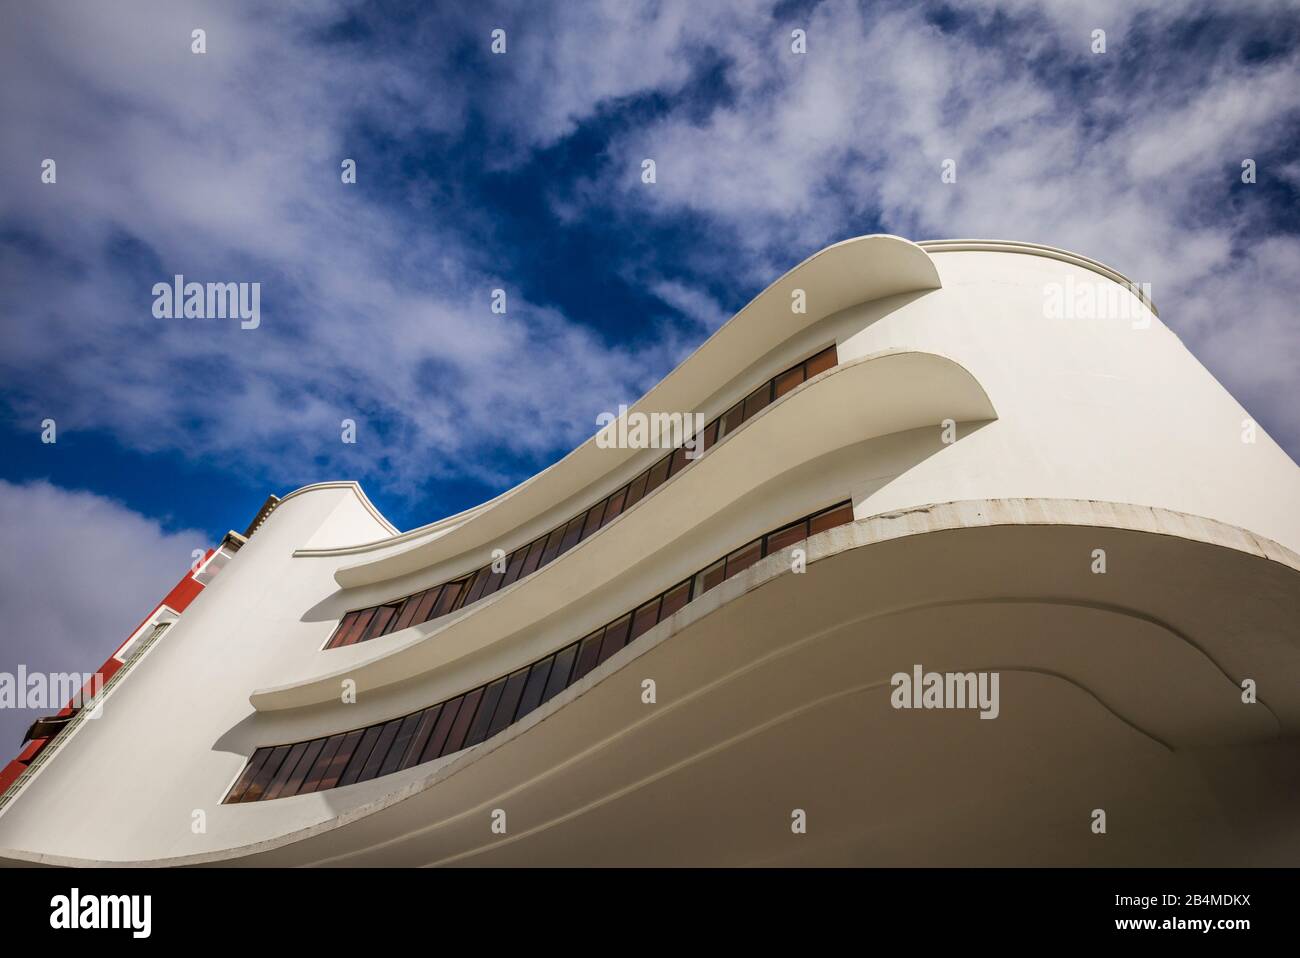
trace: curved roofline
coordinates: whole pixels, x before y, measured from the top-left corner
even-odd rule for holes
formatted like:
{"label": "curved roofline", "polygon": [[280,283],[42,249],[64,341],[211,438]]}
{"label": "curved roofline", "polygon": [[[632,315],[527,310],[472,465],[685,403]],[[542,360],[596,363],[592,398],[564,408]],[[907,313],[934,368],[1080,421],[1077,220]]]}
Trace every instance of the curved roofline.
{"label": "curved roofline", "polygon": [[1094,259],[1060,248],[1047,245],[1010,240],[970,239],[945,239],[918,241],[916,245],[930,253],[969,251],[1016,253],[1039,256],[1064,262],[1090,270],[1113,282],[1126,287],[1154,314],[1159,318],[1159,313],[1154,303],[1140,285],[1118,271]]}
{"label": "curved roofline", "polygon": [[[846,290],[810,307],[799,328],[804,328],[848,307],[902,293],[942,288],[930,254],[971,251],[1013,253],[1045,257],[1087,269],[1131,290],[1157,317],[1160,313],[1141,288],[1122,273],[1094,259],[1058,247],[1012,240],[978,239],[939,239],[914,242],[892,234],[868,234],[846,239],[819,250],[779,277],[705,340],[687,359],[671,370],[628,411],[688,409],[694,404],[671,394],[692,391],[702,400],[733,377],[709,379],[695,368],[709,363],[715,353],[726,350],[730,340],[757,338],[736,332],[751,320],[744,317],[770,313],[775,306],[783,315],[790,291],[811,280],[835,282],[836,267],[853,269]],[[596,433],[554,463],[494,497],[462,511],[402,532],[374,506],[356,481],[339,481],[310,484],[285,495],[283,499],[321,488],[351,487],[366,510],[392,534],[387,537],[339,547],[296,550],[295,557],[361,556],[446,533],[535,486],[551,484],[557,474],[581,468],[581,461],[590,457]],[[377,556],[340,568],[335,576],[344,588],[393,577],[358,575],[360,568],[392,557]],[[742,350],[733,376],[768,350],[757,348]],[[616,463],[606,456],[603,474],[620,467],[627,458],[640,450],[626,450]],[[897,263],[884,262],[892,252],[911,273],[900,276]],[[558,502],[582,486],[575,485],[551,501]],[[798,331],[787,324],[784,339]],[[590,474],[588,483],[599,476]]]}

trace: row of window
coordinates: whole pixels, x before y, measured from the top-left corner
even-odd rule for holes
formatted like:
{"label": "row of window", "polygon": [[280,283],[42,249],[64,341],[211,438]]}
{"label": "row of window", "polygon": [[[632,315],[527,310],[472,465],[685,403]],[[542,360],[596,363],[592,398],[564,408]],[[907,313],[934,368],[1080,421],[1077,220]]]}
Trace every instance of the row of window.
{"label": "row of window", "polygon": [[[352,611],[345,615],[324,648],[336,648],[362,642],[436,618],[482,599],[541,568],[610,522],[691,463],[684,447],[678,447],[604,500],[507,556],[497,572],[490,564],[470,574],[404,598],[375,607]],[[770,403],[810,378],[837,365],[837,348],[833,345],[771,379],[706,426],[701,437],[700,455]]]}
{"label": "row of window", "polygon": [[817,533],[853,521],[851,503],[844,502],[770,532],[735,550],[647,602],[552,655],[473,690],[420,711],[371,726],[295,744],[258,748],[224,801],[234,803],[273,799],[353,784],[417,765],[477,744],[519,720],[689,602],[765,557]]}

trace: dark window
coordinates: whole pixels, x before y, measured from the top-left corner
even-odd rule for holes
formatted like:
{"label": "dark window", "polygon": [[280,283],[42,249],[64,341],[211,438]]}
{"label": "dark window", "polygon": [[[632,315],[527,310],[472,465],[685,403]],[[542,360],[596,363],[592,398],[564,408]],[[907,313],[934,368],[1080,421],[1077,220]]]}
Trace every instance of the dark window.
{"label": "dark window", "polygon": [[627,494],[624,505],[624,511],[630,509],[642,498],[645,493],[648,473],[643,473],[638,476],[629,484]]}
{"label": "dark window", "polygon": [[[509,566],[510,556],[502,556],[499,566],[495,561],[487,567],[486,585],[481,598],[485,598],[497,591],[503,585]],[[498,567],[502,571],[495,571]]]}
{"label": "dark window", "polygon": [[804,366],[800,365],[777,376],[774,382],[774,399],[779,398],[792,390],[805,381]]}
{"label": "dark window", "polygon": [[761,557],[761,540],[755,540],[728,555],[726,562],[726,578],[730,578],[756,563]]}
{"label": "dark window", "polygon": [[697,582],[694,592],[695,596],[699,596],[720,584],[725,578],[725,559],[716,562],[704,570],[696,576]]}
{"label": "dark window", "polygon": [[628,489],[625,487],[612,494],[608,501],[601,521],[602,527],[608,524],[622,512]]}
{"label": "dark window", "polygon": [[662,484],[667,478],[672,456],[671,454],[656,462],[648,471],[648,476],[645,494],[647,496]]}
{"label": "dark window", "polygon": [[347,735],[340,733],[329,738],[299,791],[299,795],[315,791],[320,786],[327,771],[344,740]]}
{"label": "dark window", "polygon": [[282,794],[286,796],[291,796],[299,793],[308,775],[313,769],[327,741],[324,737],[310,742],[303,756],[285,785]]}
{"label": "dark window", "polygon": [[357,782],[364,782],[376,777],[391,749],[402,723],[404,719],[393,719],[382,726],[374,746],[359,774],[356,779]]}
{"label": "dark window", "polygon": [[660,621],[669,617],[688,603],[690,599],[691,580],[687,580],[665,593],[659,616]]}
{"label": "dark window", "polygon": [[743,417],[746,421],[771,402],[771,382],[764,384],[753,391],[745,400]]}
{"label": "dark window", "polygon": [[441,596],[451,586],[440,586],[429,589],[423,594],[421,600],[415,607],[415,611],[409,624],[414,625],[422,623],[434,617],[434,613]]}
{"label": "dark window", "polygon": [[674,476],[684,468],[691,460],[687,458],[687,450],[685,446],[680,446],[675,449],[670,458],[669,473],[669,477]]}
{"label": "dark window", "polygon": [[802,520],[776,532],[769,534],[766,538],[766,553],[771,554],[786,548],[806,538],[808,525],[807,520]]}
{"label": "dark window", "polygon": [[853,521],[853,512],[851,504],[846,503],[827,510],[813,517],[810,521],[810,534],[815,534]]}
{"label": "dark window", "polygon": [[833,345],[807,360],[805,366],[807,379],[811,379],[820,373],[837,365],[838,360],[836,346]]}
{"label": "dark window", "polygon": [[480,703],[466,737],[463,746],[467,748],[480,743],[485,739],[495,709],[500,699],[507,680],[501,677],[489,684],[484,692]]}
{"label": "dark window", "polygon": [[427,592],[420,592],[409,597],[403,605],[401,611],[393,625],[393,632],[399,631],[411,625],[420,604],[427,596]]}
{"label": "dark window", "polygon": [[588,673],[598,663],[604,629],[599,629],[582,640],[576,665],[570,682],[576,682]]}
{"label": "dark window", "polygon": [[529,550],[527,546],[518,549],[509,557],[506,574],[502,586],[503,588],[513,583],[520,577],[523,566]]}
{"label": "dark window", "polygon": [[637,609],[632,620],[631,630],[627,642],[634,640],[648,631],[658,622],[660,599],[657,598]]}
{"label": "dark window", "polygon": [[532,665],[528,673],[527,681],[521,696],[516,716],[516,721],[520,720],[541,704],[543,696],[552,667],[556,660],[556,656],[551,656]]}
{"label": "dark window", "polygon": [[464,580],[457,580],[444,585],[431,614],[429,619],[440,617],[452,610],[464,587]]}
{"label": "dark window", "polygon": [[631,620],[631,614],[624,616],[607,626],[601,643],[599,657],[596,664],[602,663],[624,647],[627,641],[628,630]]}
{"label": "dark window", "polygon": [[345,636],[340,638],[338,646],[347,646],[355,643],[368,627],[376,612],[375,608],[360,610],[357,618]]}
{"label": "dark window", "polygon": [[586,539],[601,527],[605,504],[604,500],[587,512],[580,536],[580,542]]}
{"label": "dark window", "polygon": [[226,799],[226,803],[238,803],[241,799],[251,783],[259,773],[273,751],[272,747],[260,747],[255,750],[242,774],[230,791]]}
{"label": "dark window", "polygon": [[699,447],[699,455],[703,455],[708,449],[715,445],[718,439],[718,433],[721,419],[715,419],[706,426],[703,433],[702,441]]}
{"label": "dark window", "polygon": [[439,717],[429,740],[418,761],[420,763],[432,760],[438,757],[442,754],[454,723],[458,716],[459,708],[463,701],[463,695],[444,703]]}
{"label": "dark window", "polygon": [[529,669],[525,668],[515,672],[508,677],[499,702],[493,715],[487,733],[489,737],[494,735],[513,722],[529,675]]}
{"label": "dark window", "polygon": [[293,745],[288,755],[277,772],[268,785],[265,794],[265,799],[269,800],[279,797],[285,785],[304,755],[308,743],[304,742]]}
{"label": "dark window", "polygon": [[388,752],[377,774],[381,776],[389,774],[398,769],[424,713],[418,712],[407,716],[401,720],[396,735]]}
{"label": "dark window", "polygon": [[356,747],[345,770],[337,783],[339,787],[347,786],[357,781],[381,734],[383,726],[377,724],[364,729],[362,737]]}
{"label": "dark window", "polygon": [[545,535],[530,544],[522,571],[520,577],[525,577],[530,574],[538,568],[546,540]]}
{"label": "dark window", "polygon": [[559,553],[563,554],[576,545],[579,540],[583,526],[584,516],[578,516],[571,520],[566,526],[560,548]]}
{"label": "dark window", "polygon": [[440,755],[447,755],[461,750],[464,746],[465,738],[479,702],[485,690],[481,687],[468,693],[462,698],[457,715]]}
{"label": "dark window", "polygon": [[564,527],[558,527],[551,532],[547,538],[540,563],[539,567],[544,566],[554,559],[559,552],[560,544],[564,531]]}
{"label": "dark window", "polygon": [[383,635],[390,624],[394,621],[398,611],[398,604],[389,604],[378,608],[369,626],[360,641],[364,641]]}
{"label": "dark window", "polygon": [[334,648],[341,644],[344,637],[353,626],[361,613],[357,610],[346,614],[340,622],[327,644],[326,648]]}
{"label": "dark window", "polygon": [[441,704],[430,707],[420,714],[420,720],[403,757],[399,765],[400,769],[409,768],[419,763],[421,756],[429,742],[443,708]]}
{"label": "dark window", "polygon": [[492,576],[490,564],[476,572],[472,583],[468,588],[468,592],[465,599],[461,604],[462,608],[478,601],[482,596],[489,580]]}
{"label": "dark window", "polygon": [[723,438],[733,432],[744,420],[744,401],[737,403],[723,414],[721,421],[719,439]]}
{"label": "dark window", "polygon": [[325,790],[336,786],[348,765],[356,748],[366,730],[358,729],[346,734],[330,761],[319,783],[318,790]]}
{"label": "dark window", "polygon": [[282,765],[290,750],[290,746],[284,745],[275,748],[255,777],[241,799],[242,802],[258,801],[264,793],[268,784]]}
{"label": "dark window", "polygon": [[544,704],[569,685],[574,665],[578,655],[579,643],[574,643],[556,654],[554,661],[541,702]]}

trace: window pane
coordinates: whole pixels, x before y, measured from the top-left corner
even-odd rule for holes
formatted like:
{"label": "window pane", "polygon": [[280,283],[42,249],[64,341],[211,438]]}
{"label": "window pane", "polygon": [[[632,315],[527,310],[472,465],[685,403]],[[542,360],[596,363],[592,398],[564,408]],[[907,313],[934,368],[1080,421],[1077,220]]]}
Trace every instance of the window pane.
{"label": "window pane", "polygon": [[656,598],[637,609],[633,617],[631,629],[627,642],[632,641],[651,629],[659,621],[660,598]]}
{"label": "window pane", "polygon": [[438,757],[442,754],[454,723],[458,715],[459,708],[463,701],[463,695],[444,703],[433,732],[417,763],[423,763]]}
{"label": "window pane", "polygon": [[850,503],[845,503],[827,510],[820,514],[813,517],[810,521],[810,534],[815,534],[853,521],[853,511]]}
{"label": "window pane", "polygon": [[768,555],[786,548],[806,538],[808,524],[806,520],[802,520],[783,529],[768,535],[766,549]]}
{"label": "window pane", "polygon": [[416,732],[424,713],[416,712],[402,719],[392,744],[378,772],[379,776],[387,775],[398,769]]}
{"label": "window pane", "polygon": [[291,796],[299,793],[308,775],[313,769],[327,741],[327,738],[320,738],[309,743],[307,748],[299,763],[285,785],[282,794],[286,796]]}
{"label": "window pane", "polygon": [[802,364],[776,377],[774,388],[774,398],[779,398],[792,390],[805,381],[804,367]]}
{"label": "window pane", "polygon": [[719,439],[723,438],[733,432],[744,421],[744,401],[738,403],[722,415]]}
{"label": "window pane", "polygon": [[649,470],[647,483],[644,495],[648,496],[652,492],[667,479],[671,458],[671,454],[656,462]]}
{"label": "window pane", "polygon": [[259,747],[254,752],[240,777],[230,791],[225,799],[225,803],[238,803],[269,757],[273,749],[269,747]]}
{"label": "window pane", "polygon": [[559,551],[560,545],[564,532],[564,527],[562,526],[552,530],[548,537],[541,556],[540,566],[544,566],[554,559]]}
{"label": "window pane", "polygon": [[575,643],[558,652],[547,681],[546,689],[540,702],[544,704],[569,685],[573,674],[573,668],[578,656],[579,643]]}
{"label": "window pane", "polygon": [[461,608],[476,602],[481,598],[491,575],[491,567],[487,566],[475,572],[473,581],[468,587],[468,592],[465,599],[461,604]]}
{"label": "window pane", "polygon": [[485,739],[495,709],[502,695],[507,679],[501,678],[489,684],[484,692],[480,703],[466,737],[463,746],[467,748],[480,743]]}
{"label": "window pane", "polygon": [[378,608],[369,626],[360,641],[366,641],[384,634],[388,626],[395,620],[399,606],[395,604],[389,604]]}
{"label": "window pane", "polygon": [[273,749],[267,760],[253,780],[241,799],[241,802],[257,801],[262,797],[268,784],[283,763],[290,750],[291,746],[285,745]]}
{"label": "window pane", "polygon": [[464,747],[465,739],[476,710],[485,689],[481,687],[466,694],[462,699],[455,719],[440,755],[447,755],[459,751]]}
{"label": "window pane", "polygon": [[728,579],[756,563],[761,557],[761,543],[759,539],[731,553],[727,558],[726,575]]}
{"label": "window pane", "polygon": [[514,721],[515,713],[519,706],[520,699],[529,675],[529,669],[525,668],[517,671],[509,676],[507,680],[499,702],[491,720],[487,733],[489,737],[496,734]]}
{"label": "window pane", "polygon": [[572,519],[566,526],[560,548],[559,553],[563,554],[576,545],[579,539],[583,525],[585,515],[581,515]]}
{"label": "window pane", "polygon": [[420,712],[420,723],[416,728],[406,752],[397,768],[410,768],[420,763],[420,755],[424,753],[425,746],[429,744],[429,738],[433,736],[433,729],[438,725],[438,716],[442,714],[442,705],[435,705]]}
{"label": "window pane", "polygon": [[529,670],[526,684],[522,693],[515,720],[518,721],[540,705],[556,656],[551,656],[533,665]]}
{"label": "window pane", "polygon": [[305,781],[299,790],[299,795],[315,791],[320,785],[332,761],[339,750],[346,736],[343,732],[330,737],[327,741]]}
{"label": "window pane", "polygon": [[768,382],[757,388],[745,399],[743,416],[744,420],[748,420],[771,401],[771,383]]}
{"label": "window pane", "polygon": [[596,664],[602,663],[624,647],[626,643],[630,624],[632,618],[630,614],[622,617],[609,625],[606,629],[601,643],[599,657]]}
{"label": "window pane", "polygon": [[570,680],[570,684],[579,680],[594,668],[598,661],[604,630],[600,628],[582,640],[578,655],[577,662]]}
{"label": "window pane", "polygon": [[357,618],[348,633],[341,638],[338,644],[340,647],[354,644],[367,628],[377,610],[373,608],[359,611]]}
{"label": "window pane", "polygon": [[420,604],[427,596],[427,592],[419,592],[409,597],[405,602],[393,626],[392,631],[399,631],[411,625]]}
{"label": "window pane", "polygon": [[376,777],[392,746],[403,720],[399,718],[391,720],[382,726],[373,749],[369,755],[356,780],[358,782],[368,781]]}
{"label": "window pane", "polygon": [[664,596],[659,616],[660,621],[669,617],[687,604],[690,598],[691,580],[688,580],[668,591]]}
{"label": "window pane", "polygon": [[623,510],[628,488],[624,487],[611,495],[607,503],[601,521],[602,527],[610,522],[620,514]]}
{"label": "window pane", "polygon": [[546,536],[542,536],[530,544],[520,578],[525,577],[530,574],[538,568],[546,540]]}
{"label": "window pane", "polygon": [[700,456],[717,443],[721,418],[714,420],[707,425],[703,433],[703,440],[700,446]]}
{"label": "window pane", "polygon": [[431,614],[430,619],[445,615],[453,608],[464,587],[464,580],[458,580],[444,585]]}
{"label": "window pane", "polygon": [[684,468],[691,460],[687,458],[687,450],[685,446],[679,446],[673,452],[670,457],[669,470],[668,475],[670,477],[674,476]]}
{"label": "window pane", "polygon": [[810,379],[822,372],[837,365],[838,360],[836,347],[833,343],[830,347],[807,360],[805,364],[806,376]]}
{"label": "window pane", "polygon": [[349,785],[356,781],[380,736],[383,726],[377,724],[366,728],[337,784],[341,787]]}
{"label": "window pane", "polygon": [[319,783],[317,790],[324,790],[335,787],[348,765],[357,746],[366,730],[358,729],[346,734],[337,750],[332,757]]}
{"label": "window pane", "polygon": [[590,509],[586,515],[580,536],[580,542],[586,539],[601,527],[603,514],[606,503],[603,501]]}
{"label": "window pane", "polygon": [[725,560],[720,560],[698,574],[696,587],[694,594],[699,597],[725,580]]}
{"label": "window pane", "polygon": [[326,648],[333,648],[338,646],[348,631],[352,628],[360,614],[360,611],[353,611],[346,614],[340,622],[326,645]]}
{"label": "window pane", "polygon": [[437,586],[428,590],[423,594],[420,602],[416,604],[414,613],[409,624],[414,625],[422,623],[434,617],[434,612],[441,598],[441,594],[446,591],[446,587]]}
{"label": "window pane", "polygon": [[624,510],[625,511],[631,508],[644,496],[646,485],[647,473],[643,473],[638,476],[629,484],[627,495],[625,499]]}
{"label": "window pane", "polygon": [[507,560],[507,570],[502,585],[503,588],[513,583],[519,578],[529,550],[527,545],[516,550]]}
{"label": "window pane", "polygon": [[270,800],[279,797],[287,781],[301,760],[306,750],[308,742],[301,742],[292,746],[288,755],[275,775],[271,780],[266,790],[265,799]]}
{"label": "window pane", "polygon": [[[485,587],[480,598],[486,598],[499,589],[503,583],[507,572],[510,556],[502,556],[502,564],[498,566],[494,563],[486,567]],[[499,567],[502,571],[495,571]]]}

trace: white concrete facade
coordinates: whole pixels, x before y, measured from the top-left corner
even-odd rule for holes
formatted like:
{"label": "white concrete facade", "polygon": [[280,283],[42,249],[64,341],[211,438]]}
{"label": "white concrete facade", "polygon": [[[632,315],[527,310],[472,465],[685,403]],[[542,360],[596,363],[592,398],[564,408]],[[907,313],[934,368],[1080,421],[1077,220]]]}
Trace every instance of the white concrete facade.
{"label": "white concrete facade", "polygon": [[[557,560],[461,612],[342,649],[321,648],[345,611],[406,595],[480,566],[600,500],[663,453],[584,445],[538,476],[470,511],[399,535],[352,482],[315,484],[288,495],[113,694],[99,719],[83,723],[0,816],[0,855],[17,862],[349,864],[1180,863],[1282,864],[1300,861],[1295,814],[1286,810],[1300,721],[1300,470],[1262,429],[1243,442],[1249,416],[1115,272],[1074,254],[1022,244],[956,240],[927,244],[874,235],[836,244],[782,276],[634,407],[718,415],[764,380],[834,342],[839,364],[772,403],[693,465]],[[807,573],[776,554],[694,601],[542,707],[475,748],[366,782],[267,802],[220,804],[255,748],[328,735],[409,713],[517,669],[577,639],[755,536],[846,498],[856,521],[807,540]],[[889,707],[889,676],[912,666],[1002,671],[1002,717],[910,713]],[[1051,289],[1118,288],[1126,315],[1099,319],[1049,316]],[[1102,806],[1115,824],[1105,837],[1089,830],[1089,812]],[[808,835],[790,831],[793,808],[809,810]],[[510,815],[505,836],[488,828],[495,808]],[[645,677],[659,687],[655,706],[639,699]],[[358,702],[339,703],[343,681],[356,682]],[[1242,681],[1258,683],[1258,702],[1241,701]],[[1092,572],[1094,550],[1107,551],[1107,573]],[[807,313],[791,311],[793,291],[804,290]]]}

